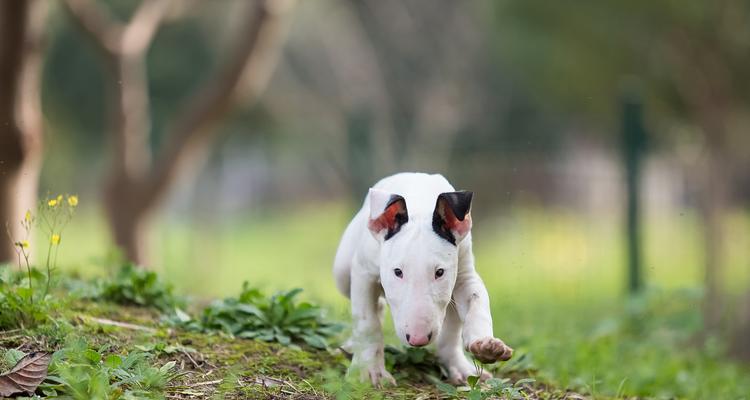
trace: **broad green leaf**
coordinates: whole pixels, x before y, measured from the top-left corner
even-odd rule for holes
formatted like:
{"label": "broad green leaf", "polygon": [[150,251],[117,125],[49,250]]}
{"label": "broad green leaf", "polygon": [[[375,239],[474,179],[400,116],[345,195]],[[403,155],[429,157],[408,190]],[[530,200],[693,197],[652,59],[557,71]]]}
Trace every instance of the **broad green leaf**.
{"label": "broad green leaf", "polygon": [[15,365],[27,354],[19,350],[11,348],[6,351],[3,356],[3,359],[6,365]]}
{"label": "broad green leaf", "polygon": [[474,388],[468,393],[468,397],[466,397],[470,400],[482,400],[482,392],[478,388]]}
{"label": "broad green leaf", "polygon": [[94,363],[99,363],[101,360],[101,354],[92,349],[88,349],[83,352],[83,356],[87,359]]}
{"label": "broad green leaf", "polygon": [[174,361],[170,361],[163,365],[160,369],[161,372],[166,373],[170,371],[175,368],[176,362]]}
{"label": "broad green leaf", "polygon": [[104,363],[107,367],[112,368],[114,369],[119,367],[122,363],[122,358],[118,355],[112,354],[108,356],[107,356],[104,362]]}
{"label": "broad green leaf", "polygon": [[441,381],[436,381],[434,383],[438,390],[443,393],[449,396],[454,397],[458,396],[458,390],[454,386]]}
{"label": "broad green leaf", "polygon": [[325,349],[327,346],[326,340],[317,335],[305,335],[301,338],[309,345],[313,347],[321,349]]}
{"label": "broad green leaf", "polygon": [[536,382],[536,380],[532,378],[522,378],[524,379],[520,379],[514,383],[514,386],[521,386],[525,384],[530,384]]}

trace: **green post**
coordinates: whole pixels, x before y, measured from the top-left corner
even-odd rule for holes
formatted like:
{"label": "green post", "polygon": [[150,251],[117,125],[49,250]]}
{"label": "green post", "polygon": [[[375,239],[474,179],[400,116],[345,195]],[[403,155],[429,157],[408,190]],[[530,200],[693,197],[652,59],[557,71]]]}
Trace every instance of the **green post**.
{"label": "green post", "polygon": [[642,162],[646,148],[647,136],[643,119],[643,105],[639,92],[630,88],[623,93],[621,101],[621,128],[624,165],[626,180],[626,241],[628,272],[628,292],[634,294],[642,288],[643,282],[642,270],[641,221],[641,205],[640,201]]}
{"label": "green post", "polygon": [[349,184],[353,201],[356,207],[360,204],[370,185],[374,184],[373,168],[374,164],[373,156],[372,123],[373,118],[370,112],[366,109],[361,108],[347,113],[347,166],[349,178]]}

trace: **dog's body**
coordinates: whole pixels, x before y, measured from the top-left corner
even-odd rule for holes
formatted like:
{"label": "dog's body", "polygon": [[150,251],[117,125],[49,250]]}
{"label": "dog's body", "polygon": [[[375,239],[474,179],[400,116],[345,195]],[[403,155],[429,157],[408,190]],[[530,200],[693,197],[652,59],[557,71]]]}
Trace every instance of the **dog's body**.
{"label": "dog's body", "polygon": [[338,289],[351,300],[353,327],[351,343],[353,353],[352,368],[360,371],[362,379],[368,379],[377,385],[394,380],[384,367],[384,348],[381,324],[382,306],[380,299],[384,296],[391,309],[397,335],[406,345],[423,346],[436,341],[438,357],[454,383],[464,383],[467,377],[478,373],[464,354],[464,348],[482,362],[491,362],[510,359],[512,350],[493,335],[488,295],[481,279],[475,271],[471,239],[471,192],[457,192],[443,176],[418,173],[401,173],[382,179],[371,189],[363,205],[343,234],[334,263],[334,273]]}

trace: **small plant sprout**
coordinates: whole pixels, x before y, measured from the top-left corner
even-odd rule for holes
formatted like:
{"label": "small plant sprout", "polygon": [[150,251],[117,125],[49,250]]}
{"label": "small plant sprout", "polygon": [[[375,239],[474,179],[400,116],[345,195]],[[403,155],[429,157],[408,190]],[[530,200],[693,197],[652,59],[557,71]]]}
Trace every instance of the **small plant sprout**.
{"label": "small plant sprout", "polygon": [[24,231],[23,239],[17,240],[12,235],[10,227],[6,221],[6,231],[10,240],[13,244],[14,251],[16,252],[18,266],[25,265],[28,275],[28,279],[30,300],[33,304],[32,270],[31,272],[30,257],[30,244],[29,240],[31,233],[31,228],[34,222],[34,218],[30,210],[27,210],[21,223]]}
{"label": "small plant sprout", "polygon": [[56,268],[58,252],[62,237],[62,232],[73,216],[78,205],[78,195],[64,195],[60,194],[55,197],[52,197],[40,202],[38,208],[39,219],[38,220],[38,226],[48,240],[47,255],[45,261],[45,267],[47,274],[47,279],[44,292],[45,297],[49,290],[52,270]]}
{"label": "small plant sprout", "polygon": [[477,360],[473,360],[474,365],[478,375],[472,375],[467,378],[467,382],[471,389],[473,390],[477,389],[477,385],[479,385],[482,376],[484,371],[484,367],[482,363],[478,362]]}
{"label": "small plant sprout", "polygon": [[164,312],[173,310],[182,302],[173,293],[173,286],[164,281],[154,272],[139,268],[131,264],[124,264],[113,278],[99,283],[98,293],[94,297],[120,304],[154,307]]}
{"label": "small plant sprout", "polygon": [[41,296],[43,299],[48,294],[51,281],[51,274],[56,266],[57,256],[62,237],[62,232],[73,216],[79,200],[77,195],[60,195],[48,198],[39,202],[36,216],[28,209],[20,223],[23,229],[23,238],[13,238],[10,227],[6,222],[6,230],[17,256],[19,266],[25,266],[28,274],[29,294],[30,302],[34,301],[33,295],[30,239],[32,235],[32,227],[36,224],[47,239],[47,255],[45,261],[46,277],[45,288]]}
{"label": "small plant sprout", "polygon": [[[15,274],[8,270],[1,271],[0,278],[0,329],[26,329],[38,326],[42,322],[50,320],[50,313],[60,302],[48,296],[52,279],[52,272],[56,265],[57,252],[62,238],[62,232],[73,216],[79,200],[75,195],[58,195],[40,201],[35,214],[31,209],[26,211],[20,223],[22,230],[20,237],[14,237],[10,225],[6,223],[6,230],[16,253],[19,267],[25,268],[28,281],[28,288],[21,274]],[[32,266],[31,249],[44,246],[30,243],[35,224],[42,233],[47,242],[46,275]]]}

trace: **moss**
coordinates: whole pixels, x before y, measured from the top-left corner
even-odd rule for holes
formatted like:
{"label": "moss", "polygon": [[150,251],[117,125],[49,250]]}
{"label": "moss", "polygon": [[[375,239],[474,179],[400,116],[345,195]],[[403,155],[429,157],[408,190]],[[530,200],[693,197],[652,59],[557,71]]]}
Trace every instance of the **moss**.
{"label": "moss", "polygon": [[[343,360],[341,356],[322,351],[286,348],[278,344],[231,338],[219,334],[210,335],[186,332],[174,332],[172,339],[194,350],[200,361],[195,360],[193,367],[202,373],[205,365],[210,369],[213,376],[221,376],[222,382],[215,382],[206,394],[220,393],[227,398],[267,398],[271,396],[310,398],[320,391],[311,384],[321,372],[332,365],[339,365]],[[199,383],[200,374],[191,374],[180,384],[190,386]]]}

